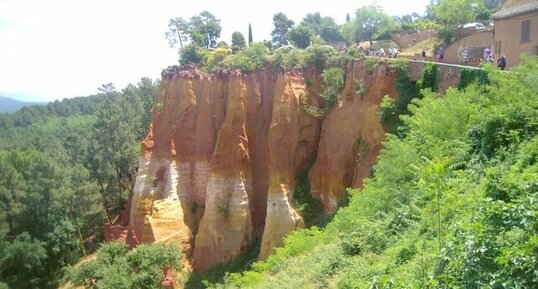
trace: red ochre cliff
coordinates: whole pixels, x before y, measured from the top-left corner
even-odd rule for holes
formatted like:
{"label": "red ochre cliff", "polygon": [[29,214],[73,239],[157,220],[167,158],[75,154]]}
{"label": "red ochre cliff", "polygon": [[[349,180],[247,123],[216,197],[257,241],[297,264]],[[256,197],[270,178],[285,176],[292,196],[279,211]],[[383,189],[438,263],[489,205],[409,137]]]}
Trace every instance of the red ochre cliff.
{"label": "red ochre cliff", "polygon": [[[274,72],[269,69],[251,73],[201,74],[193,70],[181,70],[170,68],[164,71],[160,90],[154,99],[153,120],[142,146],[138,172],[131,202],[126,240],[130,245],[159,241],[178,241],[195,271],[203,270],[228,261],[244,252],[256,238],[261,238],[260,258],[265,259],[275,247],[282,245],[284,236],[293,230],[304,226],[303,220],[293,206],[293,195],[298,175],[314,163],[310,171],[310,179],[313,195],[322,201],[325,214],[333,213],[348,187],[361,187],[363,177],[368,176],[380,150],[385,132],[377,117],[378,105],[385,94],[396,96],[395,74],[382,64],[371,72],[366,71],[363,61],[357,60],[347,65],[345,88],[338,102],[321,121],[303,110],[302,101],[307,101],[310,105],[319,106],[321,76],[313,71]],[[361,95],[357,94],[356,89],[358,82],[369,88]]]}

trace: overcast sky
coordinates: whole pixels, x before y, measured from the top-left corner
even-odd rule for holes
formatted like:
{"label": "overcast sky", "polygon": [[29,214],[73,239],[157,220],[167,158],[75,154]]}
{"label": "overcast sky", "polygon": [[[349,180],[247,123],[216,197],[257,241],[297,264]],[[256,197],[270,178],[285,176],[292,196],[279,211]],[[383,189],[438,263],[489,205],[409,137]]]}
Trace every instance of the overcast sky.
{"label": "overcast sky", "polygon": [[[112,82],[120,89],[129,83],[136,83],[142,77],[158,78],[162,69],[177,62],[177,51],[170,48],[164,36],[169,18],[178,16],[186,19],[206,9],[221,19],[222,32],[221,39],[230,42],[232,32],[239,31],[247,36],[248,24],[252,23],[254,42],[269,38],[272,27],[272,15],[281,11],[297,23],[309,12],[319,12],[324,16],[331,16],[339,23],[343,23],[348,12],[352,17],[354,11],[361,6],[371,4],[372,0],[269,0],[265,1],[181,0],[155,0],[151,1],[127,0],[0,0],[0,95],[15,97],[22,100],[43,101],[95,94],[100,84]],[[377,0],[389,15],[401,15],[413,12],[423,13],[429,0]]]}

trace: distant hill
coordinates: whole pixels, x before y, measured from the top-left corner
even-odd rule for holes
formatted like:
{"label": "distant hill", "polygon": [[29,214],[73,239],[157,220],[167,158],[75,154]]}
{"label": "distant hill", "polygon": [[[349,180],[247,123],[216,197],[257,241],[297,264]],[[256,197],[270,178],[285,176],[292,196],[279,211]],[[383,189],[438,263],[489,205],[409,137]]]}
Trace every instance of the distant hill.
{"label": "distant hill", "polygon": [[23,107],[33,105],[43,105],[47,103],[43,102],[25,102],[21,101],[11,98],[0,96],[0,113],[10,112],[14,112]]}

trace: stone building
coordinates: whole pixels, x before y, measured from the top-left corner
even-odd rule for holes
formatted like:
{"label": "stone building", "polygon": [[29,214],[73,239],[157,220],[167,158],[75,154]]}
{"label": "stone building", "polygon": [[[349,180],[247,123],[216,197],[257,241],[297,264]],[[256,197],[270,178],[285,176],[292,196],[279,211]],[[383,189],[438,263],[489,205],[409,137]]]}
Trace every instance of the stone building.
{"label": "stone building", "polygon": [[538,55],[538,0],[508,0],[502,5],[501,9],[492,16],[494,23],[494,52],[496,56],[503,54],[507,57],[507,67],[518,65],[521,61],[520,56],[523,53],[530,55]]}

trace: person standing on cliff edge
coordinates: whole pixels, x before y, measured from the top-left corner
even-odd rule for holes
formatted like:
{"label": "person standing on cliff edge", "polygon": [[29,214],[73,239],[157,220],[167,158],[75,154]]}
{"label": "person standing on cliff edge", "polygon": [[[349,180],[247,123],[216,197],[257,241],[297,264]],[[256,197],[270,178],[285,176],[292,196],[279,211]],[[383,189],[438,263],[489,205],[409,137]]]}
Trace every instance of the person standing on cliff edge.
{"label": "person standing on cliff edge", "polygon": [[422,54],[422,60],[425,61],[426,59],[426,51],[424,47],[422,50],[421,56]]}

